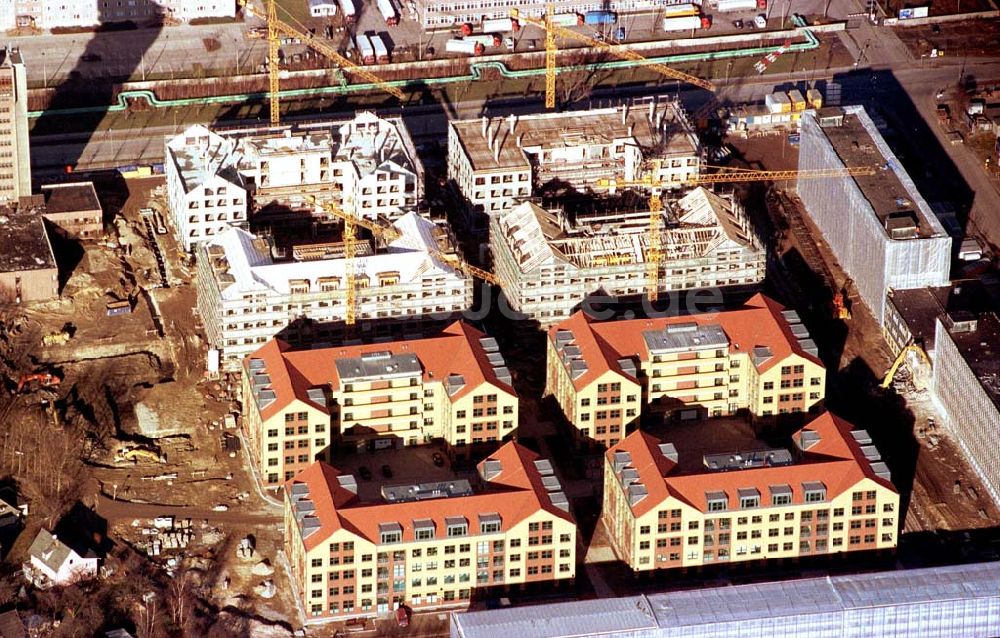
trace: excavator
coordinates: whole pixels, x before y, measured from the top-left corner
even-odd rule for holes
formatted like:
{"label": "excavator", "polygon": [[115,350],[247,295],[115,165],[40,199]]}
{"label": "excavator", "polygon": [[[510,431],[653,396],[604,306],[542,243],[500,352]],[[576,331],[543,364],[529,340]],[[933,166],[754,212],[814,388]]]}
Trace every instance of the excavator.
{"label": "excavator", "polygon": [[918,345],[912,343],[901,349],[895,360],[887,372],[881,384],[882,389],[887,389],[891,385],[896,374],[901,365],[905,362],[907,353],[912,351],[930,367],[932,365],[930,360],[923,348]]}
{"label": "excavator", "polygon": [[32,374],[22,374],[18,381],[17,387],[15,392],[19,394],[27,387],[30,388],[33,383],[37,383],[39,388],[54,388],[59,386],[62,380],[60,377],[51,373],[36,373]]}
{"label": "excavator", "polygon": [[166,457],[156,450],[149,447],[134,446],[125,446],[117,450],[115,456],[115,463],[122,463],[131,462],[136,464],[141,461],[145,461],[153,463],[166,463]]}

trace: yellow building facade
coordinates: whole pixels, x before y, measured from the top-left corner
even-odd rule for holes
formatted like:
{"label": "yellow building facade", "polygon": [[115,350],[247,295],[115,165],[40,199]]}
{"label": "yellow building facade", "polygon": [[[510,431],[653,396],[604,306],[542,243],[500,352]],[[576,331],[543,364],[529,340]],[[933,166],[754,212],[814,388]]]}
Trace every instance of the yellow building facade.
{"label": "yellow building facade", "polygon": [[381,487],[381,499],[360,500],[356,480],[321,462],[314,463],[285,485],[285,544],[296,590],[311,623],[387,614],[402,605],[414,611],[467,607],[473,595],[573,581],[576,561],[576,525],[569,513],[568,502],[548,462],[512,441],[479,464],[477,486],[460,479],[440,483]]}
{"label": "yellow building facade", "polygon": [[600,322],[594,321],[581,312],[548,330],[546,394],[553,396],[580,439],[606,446],[616,445],[644,411],[661,414],[663,418],[684,420],[732,415],[745,411],[760,417],[813,410],[824,398],[826,375],[815,346],[794,311],[788,311],[762,295],[757,295],[741,308],[717,313],[677,317]]}
{"label": "yellow building facade", "polygon": [[[769,450],[754,454],[732,451],[685,460],[685,450],[638,430],[605,453],[604,498],[601,518],[618,557],[636,571],[697,567],[718,563],[827,555],[852,551],[893,549],[898,542],[899,495],[865,432],[828,413],[816,418],[793,437],[794,450]],[[707,425],[704,437],[713,436]]]}
{"label": "yellow building facade", "polygon": [[266,486],[277,487],[318,458],[330,460],[330,444],[365,446],[373,449],[419,445],[441,439],[456,462],[465,460],[474,446],[496,446],[513,435],[517,428],[518,402],[507,367],[494,339],[458,321],[434,337],[368,345],[296,351],[280,340],[272,340],[245,360],[242,368],[243,426],[253,459]]}

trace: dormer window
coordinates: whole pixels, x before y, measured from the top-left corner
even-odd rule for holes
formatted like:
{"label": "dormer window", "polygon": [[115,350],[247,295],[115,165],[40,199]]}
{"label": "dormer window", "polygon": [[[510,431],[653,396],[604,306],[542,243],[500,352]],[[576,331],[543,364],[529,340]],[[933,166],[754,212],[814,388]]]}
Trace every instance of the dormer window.
{"label": "dormer window", "polygon": [[741,509],[756,508],[760,506],[760,492],[755,488],[742,488],[738,490]]}
{"label": "dormer window", "polygon": [[381,544],[389,544],[402,542],[402,528],[400,524],[396,522],[391,523],[383,523],[379,525],[380,540]]}
{"label": "dormer window", "polygon": [[446,522],[447,536],[450,537],[466,536],[468,533],[468,521],[463,517],[446,517]]}
{"label": "dormer window", "polygon": [[480,534],[490,534],[499,533],[501,530],[501,519],[498,513],[492,513],[488,514],[480,514],[479,518]]}
{"label": "dormer window", "polygon": [[710,492],[706,494],[707,507],[708,511],[725,511],[728,507],[728,495],[724,492]]}

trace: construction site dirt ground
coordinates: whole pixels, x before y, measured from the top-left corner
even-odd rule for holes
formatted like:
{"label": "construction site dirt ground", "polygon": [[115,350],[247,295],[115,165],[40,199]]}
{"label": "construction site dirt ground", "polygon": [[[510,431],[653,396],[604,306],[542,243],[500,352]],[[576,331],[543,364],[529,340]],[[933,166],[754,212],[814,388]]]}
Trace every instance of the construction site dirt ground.
{"label": "construction site dirt ground", "polygon": [[[89,479],[80,499],[107,521],[111,539],[137,547],[150,538],[151,519],[163,515],[192,520],[193,538],[186,549],[164,550],[155,561],[196,557],[207,558],[218,581],[211,589],[220,608],[239,599],[241,609],[249,606],[261,622],[296,628],[301,623],[286,572],[281,565],[282,532],[280,507],[261,499],[251,477],[235,429],[224,429],[224,416],[239,412],[230,388],[223,381],[205,377],[206,352],[195,311],[196,293],[182,255],[171,234],[151,234],[138,211],[151,205],[164,210],[162,178],[97,184],[111,232],[100,242],[86,245],[61,266],[65,283],[59,300],[25,308],[20,330],[3,344],[8,376],[38,370],[53,371],[63,380],[51,395],[62,419],[83,413],[103,442],[88,459]],[[39,409],[35,393],[11,396],[4,418],[21,418]],[[109,317],[104,309],[107,301],[134,298],[133,313]],[[256,555],[253,561],[236,557],[236,544],[249,533],[255,536]],[[116,458],[116,452],[134,447],[156,451],[133,461]],[[276,597],[261,598],[254,589],[269,578],[275,585]],[[65,331],[69,337],[63,344],[42,346],[42,336]],[[154,241],[166,259],[167,282],[162,281],[154,252]],[[251,569],[263,557],[272,563],[273,575],[254,574]]]}

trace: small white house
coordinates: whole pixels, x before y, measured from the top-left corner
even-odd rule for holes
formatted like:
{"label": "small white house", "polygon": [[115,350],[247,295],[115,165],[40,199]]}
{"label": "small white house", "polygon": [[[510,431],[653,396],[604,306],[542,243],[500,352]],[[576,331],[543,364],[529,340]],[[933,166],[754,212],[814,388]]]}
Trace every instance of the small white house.
{"label": "small white house", "polygon": [[336,15],[338,8],[337,0],[309,0],[310,13],[312,17],[331,17]]}
{"label": "small white house", "polygon": [[98,570],[98,557],[91,549],[83,556],[46,530],[41,529],[29,549],[30,561],[23,565],[25,577],[37,587],[44,588],[66,585],[96,577]]}

